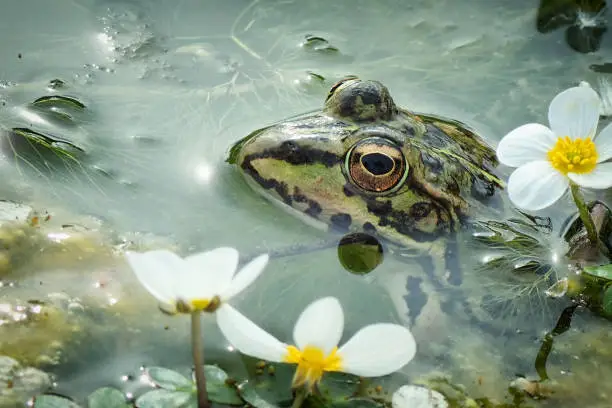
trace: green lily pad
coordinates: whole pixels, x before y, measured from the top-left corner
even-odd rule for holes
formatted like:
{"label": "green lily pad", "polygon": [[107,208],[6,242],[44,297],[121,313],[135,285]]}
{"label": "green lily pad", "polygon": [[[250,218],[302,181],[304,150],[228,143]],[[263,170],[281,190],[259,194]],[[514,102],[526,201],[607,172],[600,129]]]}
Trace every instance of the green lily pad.
{"label": "green lily pad", "polygon": [[41,395],[36,397],[34,401],[34,408],[79,408],[81,407],[68,398],[56,395],[47,394],[49,395]]}
{"label": "green lily pad", "polygon": [[165,389],[156,389],[148,392],[139,397],[136,401],[136,408],[197,408],[196,393],[181,391],[173,391]]}
{"label": "green lily pad", "polygon": [[209,400],[219,403],[230,405],[242,405],[244,404],[243,400],[239,397],[237,389],[228,382],[229,378],[226,372],[217,366],[209,365],[204,365],[204,372],[206,379],[206,387],[208,394]]}
{"label": "green lily pad", "polygon": [[127,404],[126,399],[123,393],[116,389],[109,387],[105,387],[98,389],[88,396],[88,408],[128,408],[130,405]]}
{"label": "green lily pad", "polygon": [[189,379],[177,372],[172,370],[161,367],[149,367],[147,372],[152,381],[158,386],[164,389],[172,391],[188,391],[194,388],[194,384]]}
{"label": "green lily pad", "polygon": [[593,277],[607,280],[612,282],[612,264],[608,264],[606,265],[592,266],[588,266],[583,268],[584,272]]}
{"label": "green lily pad", "polygon": [[279,408],[278,406],[273,404],[266,400],[258,393],[257,386],[253,384],[247,380],[243,382],[238,385],[238,390],[242,399],[248,403],[252,406],[256,408]]}
{"label": "green lily pad", "polygon": [[[258,359],[243,355],[242,358],[248,373],[248,386],[254,390],[260,398],[271,404],[282,406],[290,405],[293,400],[293,395],[291,391],[291,386],[296,366],[288,364],[278,364],[266,363]],[[240,387],[244,387],[244,381],[238,387],[240,393]]]}

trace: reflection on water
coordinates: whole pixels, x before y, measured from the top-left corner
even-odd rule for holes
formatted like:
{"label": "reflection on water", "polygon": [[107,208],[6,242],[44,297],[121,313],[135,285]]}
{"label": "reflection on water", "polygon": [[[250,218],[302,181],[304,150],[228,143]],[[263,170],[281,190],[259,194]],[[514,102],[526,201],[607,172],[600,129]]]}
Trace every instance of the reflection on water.
{"label": "reflection on water", "polygon": [[[24,280],[19,293],[7,286],[0,288],[1,299],[44,297],[52,291],[66,292],[68,297],[91,297],[98,306],[111,298],[126,306],[110,315],[92,309],[87,321],[97,323],[96,335],[121,339],[94,350],[85,361],[77,357],[56,368],[60,390],[83,396],[101,384],[111,383],[121,387],[120,376],[141,364],[189,367],[188,339],[181,339],[187,323],[158,314],[153,304],[136,285],[122,261],[109,255],[129,244],[144,247],[175,247],[186,253],[223,245],[234,246],[249,254],[328,239],[326,234],[308,227],[255,196],[224,160],[230,145],[255,129],[296,114],[320,108],[332,83],[349,74],[380,81],[391,90],[397,105],[456,118],[477,129],[492,146],[517,124],[544,120],[549,100],[560,90],[584,80],[605,83],[610,73],[591,71],[588,66],[612,61],[612,35],[599,36],[597,53],[578,54],[564,43],[564,30],[537,33],[537,8],[533,1],[376,1],[225,1],[63,0],[50,3],[32,0],[5,4],[0,22],[3,61],[0,71],[0,128],[6,136],[16,128],[67,141],[83,150],[76,161],[63,157],[46,157],[13,145],[3,148],[1,198],[25,202],[63,215],[65,222],[85,216],[107,250],[99,261],[49,264],[44,257],[26,264],[28,269],[58,274],[33,292],[36,278]],[[415,378],[437,369],[452,373],[482,394],[500,395],[516,371],[533,376],[534,339],[553,328],[562,305],[549,302],[537,290],[521,302],[513,302],[523,287],[490,285],[490,297],[496,299],[494,310],[510,320],[525,325],[514,335],[497,335],[449,316],[468,312],[451,310],[444,300],[456,295],[451,289],[438,291],[419,270],[407,276],[397,273],[415,266],[390,256],[367,278],[348,274],[338,261],[336,247],[277,259],[238,304],[263,320],[276,335],[288,337],[296,314],[316,297],[331,295],[340,297],[347,310],[347,332],[374,321],[406,321],[394,307],[410,285],[412,298],[402,300],[413,310],[409,320],[422,351],[404,373]],[[226,346],[210,323],[210,356],[231,365],[237,362],[221,353]],[[36,101],[43,96],[74,98],[85,106],[84,111],[58,102],[42,107]],[[103,277],[111,283],[101,302],[88,285]],[[568,371],[574,351],[567,348],[554,363],[558,371]],[[553,216],[554,236],[571,207],[562,205]],[[587,315],[577,319],[577,331],[599,327]],[[87,245],[61,259],[86,259]],[[145,309],[156,317],[139,328]],[[463,258],[466,274],[477,261]],[[468,310],[479,310],[480,296]],[[577,367],[575,377],[588,374]],[[473,287],[481,283],[470,274]],[[601,368],[598,376],[611,374]]]}

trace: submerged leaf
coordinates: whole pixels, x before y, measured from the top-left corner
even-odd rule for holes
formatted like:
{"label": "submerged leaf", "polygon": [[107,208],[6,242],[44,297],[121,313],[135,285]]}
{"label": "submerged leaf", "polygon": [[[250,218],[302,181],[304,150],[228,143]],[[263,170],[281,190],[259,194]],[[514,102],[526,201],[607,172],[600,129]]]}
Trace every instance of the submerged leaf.
{"label": "submerged leaf", "polygon": [[123,393],[116,389],[109,387],[105,387],[98,389],[88,396],[88,408],[128,408],[130,405],[127,404],[126,399]]}

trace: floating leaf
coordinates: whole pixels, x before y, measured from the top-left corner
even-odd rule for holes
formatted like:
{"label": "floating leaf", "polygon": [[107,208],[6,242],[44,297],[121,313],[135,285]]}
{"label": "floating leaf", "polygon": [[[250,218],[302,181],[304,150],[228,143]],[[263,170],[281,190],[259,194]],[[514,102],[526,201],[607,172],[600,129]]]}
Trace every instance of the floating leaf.
{"label": "floating leaf", "polygon": [[127,404],[126,399],[123,393],[116,389],[109,387],[105,387],[98,389],[88,396],[88,408],[128,408],[130,405]]}
{"label": "floating leaf", "polygon": [[204,372],[206,379],[206,387],[208,394],[210,400],[218,403],[230,405],[242,405],[244,404],[243,400],[239,397],[238,392],[235,387],[228,383],[229,378],[226,372],[214,365],[204,365]]}
{"label": "floating leaf", "polygon": [[44,96],[37,99],[30,104],[33,106],[42,107],[53,106],[66,106],[71,108],[75,108],[81,110],[85,109],[85,105],[81,102],[74,98],[70,97],[63,96],[57,95],[53,95],[49,96]]}
{"label": "floating leaf", "polygon": [[306,49],[317,52],[329,54],[334,54],[340,52],[337,48],[333,46],[325,39],[321,37],[310,35],[305,35],[305,42],[301,45]]}
{"label": "floating leaf", "polygon": [[261,397],[257,390],[256,386],[248,380],[243,382],[237,387],[241,397],[245,401],[255,408],[278,408],[278,406],[271,403]]}
{"label": "floating leaf", "polygon": [[155,384],[164,389],[172,391],[180,390],[184,391],[192,389],[195,385],[189,379],[177,372],[172,370],[161,367],[151,367],[147,369],[148,375]]}
{"label": "floating leaf", "polygon": [[[248,384],[247,388],[252,388],[260,398],[271,404],[282,406],[290,405],[293,399],[293,395],[291,391],[291,386],[295,370],[294,366],[286,364],[272,364],[268,363],[262,367],[261,360],[242,355],[242,358],[249,374]],[[238,385],[238,392],[241,392],[240,388],[246,386],[247,380]]]}
{"label": "floating leaf", "polygon": [[79,408],[81,407],[68,398],[56,395],[46,394],[35,397],[34,402],[34,408]]}
{"label": "floating leaf", "polygon": [[594,277],[604,279],[612,282],[612,264],[606,264],[608,265],[591,266],[583,267],[583,271],[589,275]]}
{"label": "floating leaf", "polygon": [[165,389],[155,389],[144,394],[136,400],[136,408],[176,408],[197,407],[196,394],[192,392],[176,391],[172,391]]}
{"label": "floating leaf", "polygon": [[76,161],[75,152],[84,152],[84,150],[70,141],[36,131],[26,128],[12,128],[12,135],[19,137],[30,143],[31,147],[42,147],[60,156]]}

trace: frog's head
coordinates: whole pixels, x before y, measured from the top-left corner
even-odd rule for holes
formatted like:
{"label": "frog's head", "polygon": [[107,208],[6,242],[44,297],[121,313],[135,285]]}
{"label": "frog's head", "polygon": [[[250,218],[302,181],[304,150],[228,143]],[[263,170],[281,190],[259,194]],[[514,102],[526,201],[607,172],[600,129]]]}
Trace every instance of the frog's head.
{"label": "frog's head", "polygon": [[238,142],[232,147],[228,161],[237,166],[251,186],[271,200],[302,215],[306,215],[340,231],[362,231],[373,233],[400,244],[414,246],[416,242],[430,243],[443,232],[450,231],[468,206],[460,194],[470,175],[461,164],[453,163],[427,146],[424,136],[429,130],[419,117],[396,107],[386,87],[375,81],[361,81],[352,77],[333,86],[320,113],[303,116],[257,130]]}

